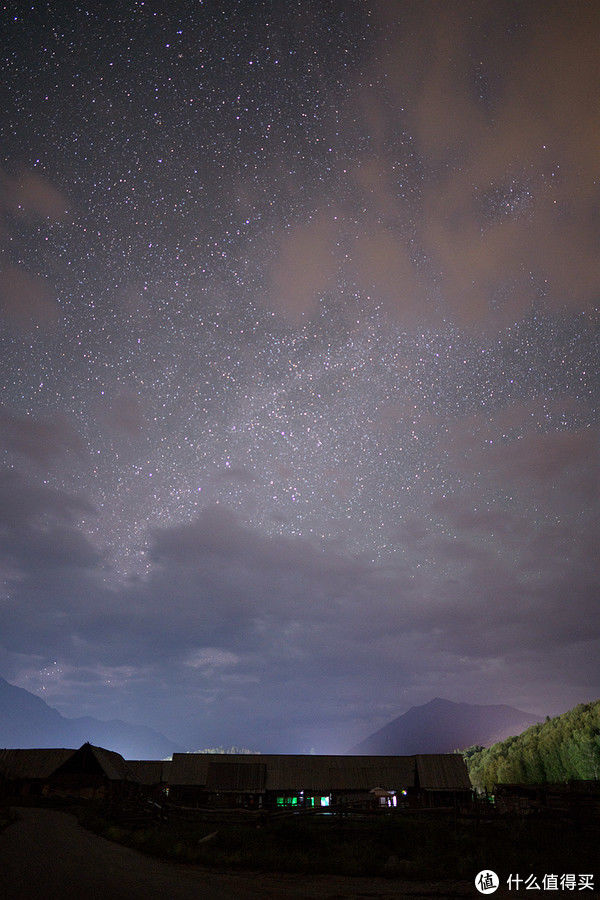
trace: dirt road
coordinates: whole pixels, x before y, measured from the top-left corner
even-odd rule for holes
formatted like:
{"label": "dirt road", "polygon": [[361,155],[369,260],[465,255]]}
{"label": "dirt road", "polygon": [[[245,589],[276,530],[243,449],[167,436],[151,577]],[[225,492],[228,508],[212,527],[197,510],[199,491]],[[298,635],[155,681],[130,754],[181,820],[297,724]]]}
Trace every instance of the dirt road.
{"label": "dirt road", "polygon": [[473,896],[472,886],[463,885],[451,890],[432,885],[401,884],[383,879],[354,879],[335,877],[216,872],[193,866],[181,866],[148,857],[132,849],[113,843],[83,829],[71,815],[48,809],[22,808],[18,811],[18,820],[0,833],[0,900],[175,900],[249,900],[253,898],[313,898],[317,900],[341,900],[345,898],[379,898]]}

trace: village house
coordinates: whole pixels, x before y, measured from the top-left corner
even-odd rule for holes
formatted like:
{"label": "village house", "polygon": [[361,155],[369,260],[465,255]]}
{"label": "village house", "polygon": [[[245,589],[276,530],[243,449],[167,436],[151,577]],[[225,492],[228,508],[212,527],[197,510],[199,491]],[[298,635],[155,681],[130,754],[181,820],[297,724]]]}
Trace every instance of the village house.
{"label": "village house", "polygon": [[162,802],[166,799],[171,760],[126,760],[126,766],[138,785],[140,795],[157,802]]}
{"label": "village house", "polygon": [[0,777],[4,797],[54,796],[94,800],[144,800],[190,807],[348,811],[355,809],[397,809],[465,806],[471,802],[472,791],[464,761],[459,754],[400,756],[338,756],[308,755],[175,753],[172,761],[146,760],[125,761],[120,754],[86,743],[77,750],[0,750]]}
{"label": "village house", "polygon": [[47,793],[49,780],[55,770],[67,760],[76,751],[72,749],[0,749],[0,795],[2,799],[11,798],[30,798],[39,797]]}
{"label": "village house", "polygon": [[14,749],[0,750],[0,772],[5,797],[14,799],[57,796],[84,799],[108,799],[140,795],[142,786],[135,773],[118,753],[86,743],[78,749]]}
{"label": "village house", "polygon": [[122,799],[139,794],[139,782],[127,763],[119,753],[85,743],[62,763],[48,778],[48,794],[85,799]]}
{"label": "village house", "polygon": [[467,805],[471,802],[472,790],[464,761],[459,754],[405,756],[347,756],[246,754],[242,755],[186,754],[176,753],[168,776],[169,801],[183,805],[202,806],[261,808],[306,808],[334,810],[360,808],[414,808]]}

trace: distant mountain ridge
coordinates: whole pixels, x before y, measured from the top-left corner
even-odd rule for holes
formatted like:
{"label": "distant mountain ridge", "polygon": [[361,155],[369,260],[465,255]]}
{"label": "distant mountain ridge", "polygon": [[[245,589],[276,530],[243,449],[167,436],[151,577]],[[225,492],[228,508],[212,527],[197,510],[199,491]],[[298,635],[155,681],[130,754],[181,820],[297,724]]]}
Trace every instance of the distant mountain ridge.
{"label": "distant mountain ridge", "polygon": [[417,753],[446,753],[476,745],[488,746],[513,735],[517,735],[530,726],[542,720],[538,717],[506,705],[475,705],[436,698],[426,704],[412,708],[350,749],[350,754],[409,755]]}
{"label": "distant mountain ridge", "polygon": [[11,684],[0,676],[0,748],[37,748],[68,747],[77,748],[87,741],[93,744],[117,751],[126,759],[161,759],[184,749],[159,732],[145,726],[134,725],[118,720],[103,721],[90,717],[84,717],[71,719],[63,716],[39,697],[24,689]]}

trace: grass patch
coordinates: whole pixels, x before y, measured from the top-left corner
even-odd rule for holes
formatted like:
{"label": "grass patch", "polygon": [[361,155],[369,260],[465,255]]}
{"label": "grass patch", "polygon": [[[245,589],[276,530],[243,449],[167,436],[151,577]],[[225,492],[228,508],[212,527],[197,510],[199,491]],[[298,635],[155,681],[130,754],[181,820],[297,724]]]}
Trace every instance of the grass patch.
{"label": "grass patch", "polygon": [[[565,872],[589,871],[600,840],[600,823],[588,823],[580,827],[576,823],[543,819],[508,817],[481,823],[449,817],[399,816],[376,820],[338,819],[334,817],[294,818],[271,821],[259,825],[254,821],[231,823],[168,821],[130,827],[112,820],[104,812],[87,810],[81,818],[82,824],[105,837],[165,859],[217,868],[312,874],[336,874],[426,880],[468,880],[482,868],[491,867],[500,872],[522,871],[543,873],[548,870]],[[203,838],[217,830],[217,834],[203,843]]]}

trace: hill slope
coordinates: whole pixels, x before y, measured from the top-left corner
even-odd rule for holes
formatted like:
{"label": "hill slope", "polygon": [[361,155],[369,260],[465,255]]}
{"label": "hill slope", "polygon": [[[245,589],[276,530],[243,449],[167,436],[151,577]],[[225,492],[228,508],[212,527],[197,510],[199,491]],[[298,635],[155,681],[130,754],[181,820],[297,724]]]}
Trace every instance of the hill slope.
{"label": "hill slope", "polygon": [[477,744],[487,746],[510,735],[518,733],[534,723],[540,721],[538,717],[505,705],[473,705],[436,698],[428,703],[411,709],[359,743],[348,752],[354,754],[387,754],[410,755],[416,753],[445,753]]}
{"label": "hill slope", "polygon": [[579,705],[563,714],[531,727],[519,735],[495,744],[487,749],[467,754],[467,763],[471,779],[475,787],[491,790],[496,783],[556,783],[576,779],[600,779],[600,699],[592,703]]}
{"label": "hill slope", "polygon": [[118,752],[126,758],[162,758],[182,749],[162,734],[144,726],[136,726],[119,720],[103,721],[88,717],[72,719],[64,717],[56,710],[49,706],[39,697],[0,678],[0,747],[26,748],[79,747],[86,741]]}

